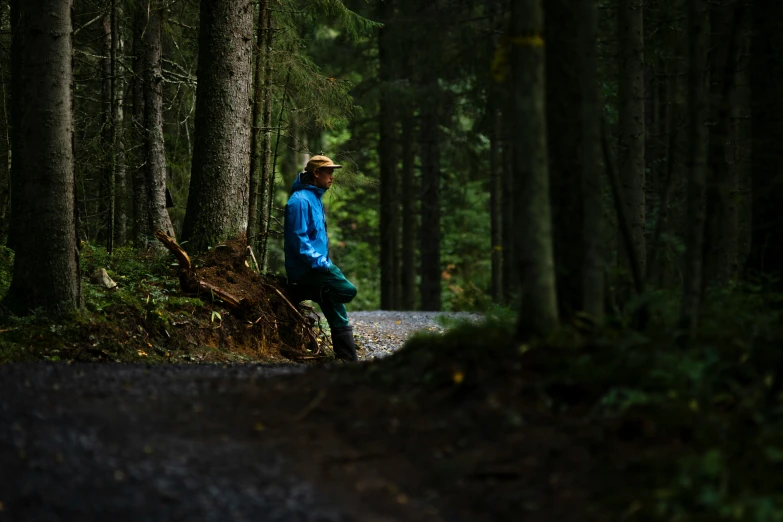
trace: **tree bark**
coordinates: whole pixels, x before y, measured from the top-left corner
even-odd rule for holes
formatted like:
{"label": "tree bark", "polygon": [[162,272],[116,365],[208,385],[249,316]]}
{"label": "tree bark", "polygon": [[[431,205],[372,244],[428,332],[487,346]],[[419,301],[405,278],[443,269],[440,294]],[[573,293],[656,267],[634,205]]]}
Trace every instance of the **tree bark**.
{"label": "tree bark", "polygon": [[415,156],[414,145],[415,121],[411,111],[406,111],[402,120],[402,241],[401,287],[402,309],[407,310],[414,310],[416,305],[416,291],[415,287],[416,269],[416,238],[417,234],[415,181]]}
{"label": "tree bark", "polygon": [[441,308],[441,283],[440,242],[441,238],[440,199],[440,179],[439,120],[435,102],[427,102],[421,107],[420,140],[421,178],[421,221],[420,236],[421,270],[420,290],[421,310],[438,312]]}
{"label": "tree bark", "polygon": [[[0,240],[7,237],[9,224],[11,187],[10,175],[11,145],[10,136],[11,124],[8,113],[11,79],[9,54],[4,54],[0,59]],[[4,28],[6,22],[10,17],[10,5],[4,1],[0,6],[0,23]]]}
{"label": "tree bark", "polygon": [[511,119],[514,154],[512,172],[517,190],[514,196],[516,207],[515,223],[518,245],[524,247],[517,253],[521,280],[521,290],[517,336],[521,341],[533,335],[545,335],[555,328],[558,318],[549,195],[545,87],[545,61],[543,35],[543,13],[540,0],[513,0],[511,6],[511,74],[512,104]]}
{"label": "tree bark", "polygon": [[76,233],[73,140],[73,96],[71,0],[26,0],[15,5],[15,12],[20,15],[15,28],[24,40],[21,56],[16,57],[19,86],[24,86],[25,94],[14,102],[20,104],[20,127],[16,136],[22,139],[23,171],[16,169],[14,174],[23,178],[17,182],[20,199],[25,202],[24,211],[18,216],[21,226],[16,247],[12,282],[5,300],[7,306],[23,313],[39,308],[54,313],[71,311],[80,305],[79,264]]}
{"label": "tree bark", "polygon": [[641,0],[620,0],[618,11],[618,34],[620,43],[619,64],[619,144],[618,167],[623,186],[623,193],[625,197],[626,213],[629,218],[633,234],[634,247],[641,265],[642,273],[646,272],[645,209],[645,152],[644,147],[645,129],[643,9]]}
{"label": "tree bark", "polygon": [[158,229],[174,238],[174,232],[170,217],[166,208],[166,162],[164,137],[162,57],[162,8],[155,7],[148,10],[147,22],[144,32],[144,106],[146,165],[146,181],[148,192],[148,224],[143,236],[150,238]]}
{"label": "tree bark", "polygon": [[740,29],[745,7],[744,1],[733,0],[711,5],[709,12],[711,29],[710,78],[710,101],[709,158],[711,169],[711,179],[707,186],[707,213],[705,273],[705,283],[721,283],[730,280],[737,274],[739,237],[738,191],[739,183],[736,170],[729,167],[729,143],[731,139],[731,117],[733,110]]}
{"label": "tree bark", "polygon": [[9,231],[7,245],[14,250],[24,234],[24,221],[23,216],[27,211],[27,203],[22,197],[22,183],[24,179],[23,154],[23,142],[21,138],[22,111],[26,90],[21,80],[22,72],[21,68],[24,49],[23,27],[21,23],[22,12],[21,7],[22,0],[10,0],[11,31],[12,35],[11,48],[11,111],[10,115],[11,129],[11,170],[10,175],[11,199],[11,214],[9,222]]}
{"label": "tree bark", "polygon": [[251,0],[202,0],[198,66],[193,163],[183,237],[190,242],[189,249],[196,252],[205,250],[209,246],[246,232],[248,219],[250,139],[250,102],[253,8]]}
{"label": "tree bark", "polygon": [[603,112],[597,74],[597,16],[596,7],[592,0],[580,0],[578,12],[580,36],[579,43],[583,51],[580,61],[581,108],[582,124],[582,187],[584,215],[582,221],[582,231],[584,267],[582,271],[582,309],[599,323],[603,321],[605,302],[605,278],[606,264],[603,246],[604,240],[604,218],[601,175],[601,124]]}
{"label": "tree bark", "polygon": [[494,102],[488,102],[492,129],[490,137],[490,209],[489,209],[491,224],[491,287],[490,291],[493,302],[500,304],[503,300],[503,248],[502,197],[503,171],[501,142],[502,144],[502,115]]}
{"label": "tree bark", "polygon": [[783,141],[783,51],[783,3],[776,0],[755,0],[752,5],[753,35],[750,70],[752,97],[751,115],[752,135],[752,227],[750,251],[746,267],[754,274],[764,273],[777,276],[773,289],[780,291],[783,287],[783,215],[781,208],[783,194],[783,156],[780,152],[780,145]]}
{"label": "tree bark", "polygon": [[689,93],[688,100],[690,116],[689,127],[690,148],[687,199],[687,218],[684,293],[682,313],[682,325],[690,339],[696,334],[699,322],[703,292],[703,272],[705,213],[704,201],[706,180],[708,144],[705,122],[708,116],[708,107],[706,99],[706,64],[709,38],[706,0],[689,0]]}
{"label": "tree bark", "polygon": [[[267,62],[268,49],[266,45],[267,19],[270,15],[269,0],[260,0],[258,4],[258,20],[256,28],[256,47],[254,69],[253,94],[251,142],[248,231],[248,241],[252,246],[258,242],[260,209],[265,209],[265,192],[266,185],[259,183],[260,167],[263,158],[263,149],[262,136],[264,123],[265,85],[265,69]],[[259,190],[260,186],[263,191],[259,199]]]}
{"label": "tree bark", "polygon": [[133,60],[132,98],[133,102],[132,123],[130,136],[134,143],[133,170],[132,176],[133,196],[133,224],[134,244],[138,249],[146,246],[149,236],[149,189],[147,185],[146,165],[145,95],[144,85],[145,71],[145,48],[143,37],[146,26],[146,14],[139,7],[133,10]]}
{"label": "tree bark", "polygon": [[399,287],[399,202],[397,186],[399,182],[397,167],[397,157],[396,148],[397,136],[392,104],[391,88],[393,79],[393,52],[390,48],[390,40],[394,33],[391,26],[394,6],[389,1],[378,3],[378,19],[385,24],[378,32],[379,73],[380,89],[378,121],[379,130],[378,153],[380,176],[380,269],[381,286],[380,305],[382,310],[400,309]]}
{"label": "tree bark", "polygon": [[[271,205],[273,201],[274,169],[272,154],[272,110],[273,106],[272,87],[272,64],[271,55],[274,36],[272,12],[270,10],[266,20],[264,40],[265,50],[264,57],[265,61],[263,103],[263,115],[262,124],[264,128],[261,151],[262,156],[261,163],[261,217],[260,221],[262,238],[261,259],[261,268],[265,273],[267,269],[268,255],[268,243],[271,221]],[[285,96],[289,85],[285,85],[283,96]],[[283,122],[278,122],[279,127]]]}
{"label": "tree bark", "polygon": [[546,75],[546,102],[548,157],[548,165],[552,211],[553,246],[557,281],[557,299],[561,318],[569,319],[582,309],[584,258],[583,228],[576,224],[583,223],[584,201],[582,192],[583,154],[582,89],[579,64],[584,57],[580,32],[582,23],[580,11],[572,0],[545,0],[544,4],[547,41],[545,49]]}
{"label": "tree bark", "polygon": [[128,227],[130,211],[130,195],[128,189],[128,180],[127,176],[124,119],[124,94],[125,90],[124,59],[123,52],[124,48],[120,26],[120,21],[123,14],[122,9],[117,0],[113,0],[112,17],[112,60],[113,82],[113,129],[115,188],[115,228],[114,243],[118,246],[124,246],[128,239]]}

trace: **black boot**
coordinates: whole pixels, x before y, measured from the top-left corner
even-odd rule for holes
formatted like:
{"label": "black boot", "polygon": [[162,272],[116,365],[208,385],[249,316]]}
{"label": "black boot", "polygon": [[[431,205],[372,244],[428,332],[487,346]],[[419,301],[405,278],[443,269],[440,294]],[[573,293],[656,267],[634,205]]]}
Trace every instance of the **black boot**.
{"label": "black boot", "polygon": [[356,352],[352,326],[339,327],[335,327],[331,329],[331,335],[334,352],[337,359],[349,362],[356,362],[358,359]]}

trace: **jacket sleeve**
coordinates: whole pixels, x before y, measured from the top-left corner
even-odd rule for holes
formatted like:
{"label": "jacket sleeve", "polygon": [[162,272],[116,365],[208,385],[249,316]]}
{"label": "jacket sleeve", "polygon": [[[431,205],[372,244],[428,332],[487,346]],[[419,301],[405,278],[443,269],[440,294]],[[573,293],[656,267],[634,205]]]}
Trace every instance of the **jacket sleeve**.
{"label": "jacket sleeve", "polygon": [[290,201],[286,208],[286,219],[290,226],[286,240],[292,242],[294,247],[293,249],[304,262],[313,269],[318,270],[325,271],[329,270],[330,263],[327,257],[317,252],[313,246],[307,233],[309,218],[309,205],[304,201],[300,200]]}

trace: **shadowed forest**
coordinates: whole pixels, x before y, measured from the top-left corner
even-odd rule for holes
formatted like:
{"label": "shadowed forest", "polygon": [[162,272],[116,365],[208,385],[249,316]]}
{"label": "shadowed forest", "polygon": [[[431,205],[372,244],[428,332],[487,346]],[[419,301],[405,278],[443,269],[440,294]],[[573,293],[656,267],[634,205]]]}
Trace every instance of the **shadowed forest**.
{"label": "shadowed forest", "polygon": [[[0,0],[0,448],[0,520],[130,519],[438,521],[783,521],[783,70],[783,2],[777,0],[111,0]],[[291,276],[287,210],[310,171],[310,160],[323,156],[338,164],[321,190],[326,267],[337,266],[358,291],[345,305],[354,327],[337,325],[322,306],[335,297],[307,293]],[[339,364],[343,328],[355,341],[359,364]]]}

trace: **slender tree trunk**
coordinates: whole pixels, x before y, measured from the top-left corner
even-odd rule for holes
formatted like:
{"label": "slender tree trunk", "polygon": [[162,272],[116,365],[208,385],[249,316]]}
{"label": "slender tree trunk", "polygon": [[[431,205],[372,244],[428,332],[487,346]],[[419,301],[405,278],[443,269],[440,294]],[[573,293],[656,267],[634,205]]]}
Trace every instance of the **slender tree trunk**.
{"label": "slender tree trunk", "polygon": [[23,54],[17,58],[19,85],[25,87],[25,94],[15,101],[21,105],[18,136],[25,141],[22,148],[24,171],[16,170],[14,174],[23,176],[18,185],[25,208],[19,218],[22,222],[16,250],[12,282],[5,300],[6,306],[25,312],[38,308],[57,313],[76,309],[80,303],[80,287],[75,212],[75,189],[73,141],[72,0],[26,0],[15,5],[20,17],[15,27],[24,40]]}
{"label": "slender tree trunk", "polygon": [[584,213],[582,228],[584,253],[582,257],[584,261],[582,288],[582,309],[600,323],[603,319],[605,303],[605,277],[606,263],[603,249],[604,231],[604,218],[601,175],[601,125],[603,110],[597,76],[597,8],[592,0],[580,0],[578,12],[580,20],[580,47],[583,49],[580,72],[582,123],[582,143],[583,159],[582,186]]}
{"label": "slender tree trunk", "polygon": [[582,89],[579,64],[584,56],[580,33],[583,22],[577,5],[571,0],[548,0],[544,2],[547,41],[545,46],[546,62],[546,95],[548,160],[552,214],[553,243],[557,284],[557,299],[561,317],[569,319],[582,309],[584,270],[584,248],[583,227],[574,225],[583,223],[584,199],[582,194],[583,154]]}
{"label": "slender tree trunk", "polygon": [[256,47],[254,69],[252,118],[250,172],[249,212],[248,221],[248,240],[251,245],[255,245],[258,241],[260,208],[265,208],[265,185],[261,184],[263,191],[259,202],[259,182],[260,166],[263,155],[262,137],[263,127],[265,83],[265,69],[267,61],[268,49],[266,45],[267,19],[270,14],[269,5],[269,0],[260,0],[258,4],[258,21],[256,29]]}
{"label": "slender tree trunk", "polygon": [[690,115],[689,127],[690,151],[687,202],[687,214],[685,282],[682,315],[682,323],[690,339],[696,333],[700,315],[703,290],[703,272],[705,213],[704,203],[707,165],[707,133],[705,124],[708,116],[708,107],[706,97],[706,64],[709,38],[706,0],[689,0],[689,94],[688,99]]}
{"label": "slender tree trunk", "polygon": [[644,140],[645,136],[644,81],[643,3],[639,0],[620,0],[618,11],[618,32],[620,44],[619,65],[619,153],[618,167],[623,186],[623,193],[625,197],[626,213],[629,218],[633,234],[634,247],[641,265],[642,273],[646,272],[645,209],[645,159]]}
{"label": "slender tree trunk", "polygon": [[503,172],[501,142],[502,132],[502,116],[495,103],[489,102],[490,117],[492,121],[492,133],[490,139],[490,204],[491,234],[491,271],[491,296],[494,303],[503,303],[503,262],[502,195]]}
{"label": "slender tree trunk", "polygon": [[131,136],[134,147],[132,183],[133,189],[133,223],[134,243],[136,247],[140,248],[145,246],[149,237],[150,220],[149,203],[149,189],[147,185],[146,152],[145,107],[145,95],[144,81],[146,74],[145,46],[143,40],[143,36],[146,25],[146,14],[138,8],[133,11],[133,68],[132,91],[133,104]]}
{"label": "slender tree trunk", "polygon": [[427,311],[437,311],[441,309],[441,284],[440,241],[441,237],[440,200],[440,164],[438,112],[433,103],[426,103],[421,109],[420,137],[421,179],[421,227],[420,232],[421,276],[420,287],[421,309]]}
{"label": "slender tree trunk", "polygon": [[401,279],[402,308],[406,310],[414,310],[416,305],[416,291],[415,287],[416,269],[416,207],[415,202],[417,198],[415,193],[415,156],[414,145],[415,121],[411,111],[406,111],[402,120],[402,257]]}
{"label": "slender tree trunk", "polygon": [[511,6],[511,73],[512,105],[511,118],[514,154],[512,173],[517,182],[515,223],[518,243],[523,248],[517,253],[521,280],[521,290],[517,338],[522,339],[549,332],[556,326],[558,318],[553,250],[548,173],[545,86],[545,63],[543,35],[543,13],[540,0],[513,0]]}
{"label": "slender tree trunk", "polygon": [[[501,144],[501,154],[503,159],[502,182],[503,197],[501,198],[502,222],[501,230],[502,238],[502,279],[504,283],[504,293],[503,300],[505,304],[510,305],[519,294],[520,280],[520,274],[517,256],[516,239],[517,233],[515,215],[515,208],[518,203],[515,199],[517,193],[515,173],[512,167],[515,161],[515,148],[512,143],[509,125],[511,118],[504,118],[503,124],[504,128],[503,134],[504,138]],[[509,106],[508,114],[512,113]]]}
{"label": "slender tree trunk", "polygon": [[183,235],[195,252],[202,251],[209,246],[246,232],[248,219],[250,138],[250,92],[251,80],[253,5],[250,0],[202,0],[199,43],[198,72],[199,79],[196,98],[194,156]]}
{"label": "slender tree trunk", "polygon": [[399,179],[397,169],[398,156],[396,146],[397,139],[391,89],[393,78],[393,52],[390,48],[390,41],[393,36],[392,18],[394,6],[388,1],[378,3],[378,17],[385,25],[378,32],[379,75],[381,94],[379,98],[378,124],[379,128],[378,156],[380,175],[380,247],[381,309],[386,310],[399,309],[399,299],[397,292],[399,285],[399,204],[397,186]]}
{"label": "slender tree trunk", "polygon": [[11,150],[11,214],[9,222],[9,232],[7,244],[10,248],[15,249],[24,235],[25,216],[28,207],[27,202],[22,196],[22,183],[24,179],[25,169],[23,165],[23,142],[21,138],[22,112],[26,90],[21,80],[22,72],[22,59],[25,41],[21,21],[23,0],[10,0],[11,32],[12,36],[11,47]]}
{"label": "slender tree trunk", "polygon": [[751,273],[765,273],[779,277],[774,286],[777,291],[783,289],[783,215],[780,208],[783,197],[783,156],[780,152],[783,134],[783,3],[778,0],[755,0],[752,4],[753,36],[750,71],[752,97],[751,114],[752,136],[752,173],[751,177],[752,193],[751,242],[747,266]]}
{"label": "slender tree trunk", "polygon": [[122,9],[117,0],[112,0],[114,4],[113,9],[112,49],[113,91],[114,106],[113,111],[113,128],[115,186],[116,192],[115,227],[114,243],[119,246],[124,246],[128,240],[128,227],[130,211],[130,204],[126,163],[125,133],[124,122],[124,94],[125,90],[124,59],[123,52],[124,48],[120,25],[123,13]]}
{"label": "slender tree trunk", "polygon": [[159,229],[174,238],[174,230],[166,206],[166,161],[164,139],[162,56],[162,46],[161,42],[162,30],[161,9],[156,7],[149,10],[146,26],[144,30],[144,93],[145,107],[144,111],[146,154],[146,178],[148,193],[148,224],[144,235],[148,238]]}
{"label": "slender tree trunk", "polygon": [[114,183],[113,104],[112,34],[112,6],[105,14],[101,20],[103,35],[103,45],[101,63],[101,96],[103,115],[103,122],[101,136],[104,154],[99,190],[99,201],[100,225],[98,237],[105,242],[107,251],[111,252],[113,240],[114,218]]}
{"label": "slender tree trunk", "polygon": [[[7,238],[10,213],[10,196],[11,192],[10,169],[11,150],[10,131],[10,121],[8,112],[10,93],[10,58],[8,54],[4,54],[0,59],[0,240]],[[10,17],[10,5],[5,1],[0,6],[0,26],[5,27],[6,22]]]}

